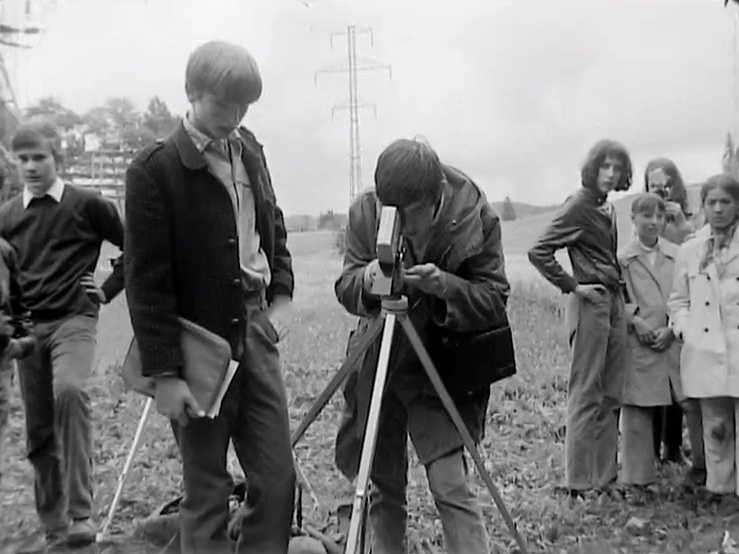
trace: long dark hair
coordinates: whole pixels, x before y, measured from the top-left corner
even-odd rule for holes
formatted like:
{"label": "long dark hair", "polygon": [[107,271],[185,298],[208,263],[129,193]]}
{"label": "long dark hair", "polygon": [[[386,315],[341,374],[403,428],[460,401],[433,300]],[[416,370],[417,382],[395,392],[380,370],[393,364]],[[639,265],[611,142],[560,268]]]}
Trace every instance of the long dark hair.
{"label": "long dark hair", "polygon": [[682,177],[675,163],[671,160],[667,158],[658,158],[649,162],[646,167],[644,177],[644,182],[645,192],[649,192],[648,179],[649,173],[658,169],[662,169],[668,178],[668,184],[671,185],[669,200],[679,204],[684,214],[689,215],[687,191]]}
{"label": "long dark hair", "polygon": [[620,161],[623,167],[623,172],[619,181],[613,189],[617,191],[624,191],[629,190],[632,180],[633,169],[630,157],[625,147],[621,144],[613,140],[605,139],[596,143],[590,150],[581,171],[581,181],[583,186],[592,189],[596,188],[598,175],[600,169],[607,157],[613,157]]}

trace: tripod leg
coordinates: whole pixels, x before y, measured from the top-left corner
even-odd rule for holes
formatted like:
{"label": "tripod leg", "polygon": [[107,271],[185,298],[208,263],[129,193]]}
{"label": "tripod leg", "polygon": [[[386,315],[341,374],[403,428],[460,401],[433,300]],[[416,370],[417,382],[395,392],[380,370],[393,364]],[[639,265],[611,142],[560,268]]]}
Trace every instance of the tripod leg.
{"label": "tripod leg", "polygon": [[522,554],[529,554],[523,539],[519,533],[497,489],[485,467],[478,450],[461,416],[440,377],[418,334],[410,321],[407,317],[401,317],[400,322],[423,367],[460,435],[492,497],[512,535],[516,541]]}
{"label": "tripod leg", "polygon": [[291,442],[293,449],[303,436],[309,427],[314,421],[346,378],[360,357],[372,343],[380,333],[383,325],[383,319],[379,318],[364,332],[361,340],[349,354],[343,364],[317,399],[292,435]]}
{"label": "tripod leg", "polygon": [[106,538],[109,527],[116,511],[127,475],[140,442],[141,437],[147,421],[153,401],[149,396],[146,400],[134,437],[132,444],[123,468],[118,480],[118,484],[104,524],[101,530],[96,537],[96,542],[101,542]]}
{"label": "tripod leg", "polygon": [[362,525],[363,513],[367,500],[367,492],[375,450],[380,413],[387,375],[394,328],[396,319],[395,313],[389,312],[385,318],[382,340],[365,429],[359,466],[352,512],[346,543],[346,554],[357,554]]}

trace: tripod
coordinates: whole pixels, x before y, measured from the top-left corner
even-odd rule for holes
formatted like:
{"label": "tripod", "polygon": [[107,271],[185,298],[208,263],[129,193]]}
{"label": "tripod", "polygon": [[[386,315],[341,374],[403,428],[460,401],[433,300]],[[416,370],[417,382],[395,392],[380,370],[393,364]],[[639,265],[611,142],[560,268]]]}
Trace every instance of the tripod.
{"label": "tripod", "polygon": [[375,450],[382,399],[388,375],[388,368],[396,321],[399,322],[450,418],[458,431],[465,447],[471,456],[497,507],[517,544],[521,554],[528,554],[527,548],[486,468],[473,439],[412,323],[408,318],[408,299],[404,296],[391,296],[382,298],[382,316],[365,333],[357,347],[351,352],[338,372],[318,398],[294,433],[291,441],[294,447],[343,381],[359,358],[382,331],[382,338],[364,435],[350,522],[346,545],[346,554],[356,554],[365,540],[363,531],[367,502],[367,493]]}

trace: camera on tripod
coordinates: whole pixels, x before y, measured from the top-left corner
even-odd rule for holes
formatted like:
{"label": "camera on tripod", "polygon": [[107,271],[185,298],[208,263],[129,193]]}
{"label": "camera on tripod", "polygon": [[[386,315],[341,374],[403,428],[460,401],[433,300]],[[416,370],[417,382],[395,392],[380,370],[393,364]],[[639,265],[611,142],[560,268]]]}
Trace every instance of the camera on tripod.
{"label": "camera on tripod", "polygon": [[397,295],[402,285],[403,273],[404,245],[401,233],[401,224],[398,209],[392,206],[382,206],[376,242],[376,249],[378,265],[371,270],[370,281],[370,293],[384,297]]}

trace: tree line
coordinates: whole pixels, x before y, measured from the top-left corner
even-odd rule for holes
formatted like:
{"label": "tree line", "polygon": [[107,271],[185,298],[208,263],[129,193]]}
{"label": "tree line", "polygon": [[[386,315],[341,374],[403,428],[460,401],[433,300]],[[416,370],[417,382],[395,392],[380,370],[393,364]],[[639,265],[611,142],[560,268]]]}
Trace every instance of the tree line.
{"label": "tree line", "polygon": [[[109,98],[102,104],[80,114],[64,105],[58,98],[51,96],[41,99],[24,110],[18,119],[25,120],[43,118],[53,122],[62,136],[62,171],[79,163],[83,163],[88,149],[134,152],[155,141],[168,135],[178,124],[180,116],[172,113],[165,102],[157,96],[152,97],[143,111],[138,110],[128,98],[122,97]],[[5,148],[0,148],[0,182],[3,186],[0,200],[6,199],[22,186],[18,173],[6,149],[9,145],[5,144]]]}

